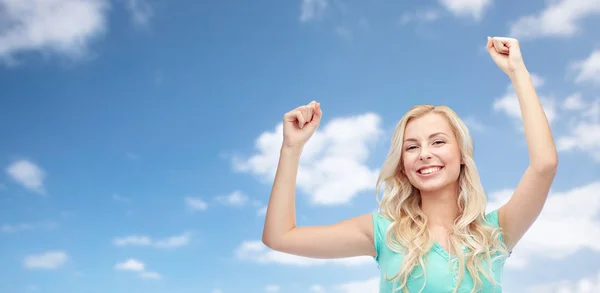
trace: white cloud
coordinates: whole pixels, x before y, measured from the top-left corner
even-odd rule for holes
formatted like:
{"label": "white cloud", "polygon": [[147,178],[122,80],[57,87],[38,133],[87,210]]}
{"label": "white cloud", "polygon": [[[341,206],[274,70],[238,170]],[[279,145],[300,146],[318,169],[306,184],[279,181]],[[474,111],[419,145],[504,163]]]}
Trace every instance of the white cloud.
{"label": "white cloud", "polygon": [[538,13],[521,17],[511,25],[510,35],[517,38],[559,37],[569,37],[581,31],[580,24],[583,19],[600,13],[600,0],[557,0],[553,1],[546,1],[547,5],[543,10]]}
{"label": "white cloud", "polygon": [[[311,203],[321,205],[335,205],[347,203],[360,192],[374,190],[375,185],[379,170],[369,168],[366,163],[371,151],[371,147],[377,142],[382,133],[380,117],[375,114],[368,113],[357,116],[333,119],[327,125],[322,125],[307,143],[304,148],[300,161],[297,183],[300,190],[309,195]],[[280,122],[274,131],[265,132],[258,137],[255,143],[258,152],[246,159],[234,158],[233,163],[236,170],[250,173],[260,176],[265,182],[272,183],[277,168],[282,140],[282,125]]]}
{"label": "white cloud", "polygon": [[24,223],[20,223],[22,224],[11,225],[7,224],[3,224],[1,227],[1,230],[6,233],[14,233],[28,230],[32,230],[34,228],[32,224]]}
{"label": "white cloud", "polygon": [[[534,258],[564,259],[574,253],[583,249],[589,249],[600,252],[600,221],[598,217],[600,213],[600,198],[597,191],[600,190],[600,180],[566,191],[551,191],[541,214],[529,230],[517,245],[507,263],[507,267],[515,269],[527,267]],[[488,207],[488,211],[498,208],[510,198],[512,190],[507,189],[490,194],[491,201]],[[548,241],[548,235],[562,235],[552,241]]]}
{"label": "white cloud", "polygon": [[110,4],[108,0],[0,0],[0,54],[0,58],[10,63],[15,62],[14,58],[16,54],[28,52],[53,53],[70,57],[81,57],[85,55],[90,42],[105,32],[106,28],[106,14]]}
{"label": "white cloud", "polygon": [[580,93],[574,93],[566,98],[563,103],[562,108],[566,110],[573,110],[577,111],[582,110],[584,109],[585,105],[582,98],[582,94]]}
{"label": "white cloud", "polygon": [[353,33],[349,28],[342,26],[337,26],[334,31],[335,31],[335,33],[343,39],[347,40],[349,41],[353,39]]}
{"label": "white cloud", "polygon": [[[325,291],[324,287],[320,285],[316,284],[310,287],[310,292],[315,293],[324,293]],[[373,292],[375,292],[374,290]]]}
{"label": "white cloud", "polygon": [[25,258],[23,264],[25,268],[32,269],[56,269],[64,265],[68,260],[68,256],[65,252],[61,251],[49,251],[44,253],[36,255],[30,255]]}
{"label": "white cloud", "polygon": [[379,292],[379,285],[380,281],[379,277],[372,277],[372,278],[364,280],[359,281],[355,281],[346,283],[335,286],[338,291],[342,293],[354,293]]}
{"label": "white cloud", "polygon": [[449,11],[453,14],[458,17],[468,17],[478,21],[482,19],[483,15],[488,8],[493,4],[493,0],[439,0],[442,5]]}
{"label": "white cloud", "polygon": [[217,195],[216,200],[222,204],[230,206],[242,206],[246,205],[249,201],[249,197],[242,192],[237,190],[236,190],[225,196],[218,196]]}
{"label": "white cloud", "polygon": [[153,15],[153,10],[150,4],[145,0],[126,0],[126,9],[130,12],[132,21],[135,25],[139,26],[143,26],[147,25],[150,19]]}
{"label": "white cloud", "polygon": [[308,21],[321,16],[324,12],[328,6],[327,0],[302,0],[300,20],[304,22]]}
{"label": "white cloud", "polygon": [[139,276],[145,279],[162,279],[162,277],[159,273],[155,272],[141,272]]}
{"label": "white cloud", "polygon": [[575,281],[561,281],[549,284],[545,284],[537,286],[533,286],[526,292],[535,293],[595,293],[600,292],[600,271],[595,275],[591,275],[580,279]]}
{"label": "white cloud", "polygon": [[400,19],[400,23],[404,25],[414,21],[422,23],[429,22],[433,22],[440,18],[440,12],[436,9],[428,8],[426,9],[420,9],[413,12],[406,12],[401,15]]}
{"label": "white cloud", "polygon": [[272,285],[267,285],[265,288],[265,292],[271,293],[275,292],[279,292],[280,290],[280,286],[278,285],[270,284]]}
{"label": "white cloud", "polygon": [[308,267],[326,265],[339,265],[349,267],[355,267],[367,264],[375,264],[373,258],[367,256],[363,257],[355,257],[335,259],[321,259],[302,257],[290,254],[283,253],[269,249],[260,241],[245,241],[235,251],[236,256],[240,259],[262,264],[276,264],[299,267]]}
{"label": "white cloud", "polygon": [[142,262],[131,258],[121,263],[117,263],[115,266],[115,269],[118,270],[131,271],[140,272],[145,270],[145,264]]}
{"label": "white cloud", "polygon": [[153,246],[159,248],[174,248],[184,246],[189,244],[190,238],[190,234],[191,233],[187,232],[180,235],[168,237],[164,239],[160,240],[152,240],[149,236],[133,235],[116,238],[112,241],[115,246]]}
{"label": "white cloud", "polygon": [[130,202],[131,200],[130,198],[122,196],[122,195],[115,193],[115,195],[114,193],[112,197],[113,199],[114,200],[120,202]]}
{"label": "white cloud", "polygon": [[584,100],[581,94],[574,94],[566,98],[563,104],[563,108],[567,111],[571,112],[573,116],[570,124],[566,125],[564,132],[557,136],[557,147],[560,152],[570,152],[579,151],[589,155],[591,158],[600,163],[600,99],[594,101]]}
{"label": "white cloud", "polygon": [[186,206],[190,209],[194,211],[203,211],[207,209],[208,208],[208,204],[204,201],[201,199],[196,197],[186,196],[184,199]]}
{"label": "white cloud", "polygon": [[590,54],[586,59],[573,62],[572,67],[579,72],[575,78],[575,82],[578,83],[588,82],[596,84],[600,84],[600,49],[597,49]]}
{"label": "white cloud", "polygon": [[[521,122],[522,118],[519,101],[513,86],[512,84],[507,87],[507,91],[501,98],[494,100],[493,109],[497,111],[503,112],[508,116],[519,122],[518,127],[522,128]],[[555,99],[553,98],[540,95],[538,91],[539,98],[543,107],[549,123],[554,122],[557,117],[557,107]],[[537,89],[542,87],[545,82],[543,78],[533,73],[531,75],[532,82]]]}
{"label": "white cloud", "polygon": [[480,121],[476,118],[472,116],[469,116],[464,119],[464,123],[466,124],[469,129],[470,132],[481,132],[487,129],[487,127],[484,123]]}
{"label": "white cloud", "polygon": [[11,178],[11,179],[27,188],[27,189],[40,194],[45,194],[44,182],[46,175],[45,171],[32,162],[27,160],[19,160],[14,162],[6,168],[6,172]]}
{"label": "white cloud", "polygon": [[9,224],[4,224],[0,227],[0,231],[4,232],[5,233],[15,233],[32,230],[36,229],[41,228],[49,230],[55,229],[58,225],[59,224],[53,221],[40,221],[42,222],[32,223]]}
{"label": "white cloud", "polygon": [[163,278],[159,273],[151,271],[146,271],[146,266],[143,262],[133,258],[130,258],[125,261],[120,263],[117,263],[114,267],[115,270],[122,271],[136,272],[140,278],[147,279],[161,279]]}

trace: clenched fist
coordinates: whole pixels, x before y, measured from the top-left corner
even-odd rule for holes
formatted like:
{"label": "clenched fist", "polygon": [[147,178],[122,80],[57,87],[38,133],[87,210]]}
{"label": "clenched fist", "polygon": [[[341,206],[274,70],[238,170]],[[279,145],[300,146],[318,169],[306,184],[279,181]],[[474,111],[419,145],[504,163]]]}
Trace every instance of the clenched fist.
{"label": "clenched fist", "polygon": [[518,70],[525,70],[525,67],[520,49],[518,40],[513,38],[497,37],[492,38],[488,37],[488,41],[486,47],[493,60],[501,70],[510,76]]}
{"label": "clenched fist", "polygon": [[322,116],[322,112],[319,103],[312,101],[308,105],[304,105],[292,110],[284,115],[283,122],[283,146],[293,148],[302,148],[307,141],[315,132],[319,125]]}

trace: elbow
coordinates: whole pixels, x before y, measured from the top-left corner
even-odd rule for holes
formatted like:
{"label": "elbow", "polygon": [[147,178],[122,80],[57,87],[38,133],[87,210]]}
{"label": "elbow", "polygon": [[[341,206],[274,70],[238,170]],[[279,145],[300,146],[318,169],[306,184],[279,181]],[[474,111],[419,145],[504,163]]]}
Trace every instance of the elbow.
{"label": "elbow", "polygon": [[280,251],[280,247],[278,243],[281,241],[277,241],[276,238],[271,235],[270,235],[267,233],[263,233],[262,238],[262,243],[269,248],[276,251]]}
{"label": "elbow", "polygon": [[555,174],[557,170],[558,166],[558,157],[556,156],[548,156],[541,159],[537,162],[536,163],[531,165],[534,170],[538,173],[543,174]]}

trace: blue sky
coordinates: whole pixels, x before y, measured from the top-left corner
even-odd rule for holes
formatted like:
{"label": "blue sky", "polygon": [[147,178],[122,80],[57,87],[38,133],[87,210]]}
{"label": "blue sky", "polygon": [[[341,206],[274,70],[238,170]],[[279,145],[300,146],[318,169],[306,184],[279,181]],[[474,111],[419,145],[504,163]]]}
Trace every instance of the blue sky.
{"label": "blue sky", "polygon": [[487,36],[519,37],[526,63],[533,76],[560,150],[560,167],[546,209],[516,249],[505,271],[506,292],[597,292],[600,288],[600,101],[600,38],[591,28],[599,25],[600,2],[580,0],[533,1],[449,0],[414,2],[329,0],[190,2],[155,0],[0,0],[0,262],[0,292],[127,292],[219,293],[238,292],[375,292],[378,273],[375,263],[367,258],[336,260],[309,260],[270,251],[260,243],[264,215],[281,140],[280,120],[286,111],[316,99],[325,113],[320,129],[306,147],[299,172],[297,209],[299,225],[329,224],[376,209],[374,179],[388,149],[391,131],[404,112],[417,103],[448,104],[466,120],[475,139],[477,164],[493,210],[507,199],[527,165],[527,151],[521,126],[517,101],[505,75],[495,66],[484,49]]}

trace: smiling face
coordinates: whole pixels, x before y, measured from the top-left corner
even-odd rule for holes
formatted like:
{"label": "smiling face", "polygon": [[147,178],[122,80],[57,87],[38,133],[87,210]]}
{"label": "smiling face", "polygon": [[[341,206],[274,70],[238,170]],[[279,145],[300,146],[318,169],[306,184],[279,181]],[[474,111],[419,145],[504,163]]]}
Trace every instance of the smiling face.
{"label": "smiling face", "polygon": [[461,162],[461,156],[460,147],[457,141],[454,133],[450,125],[444,116],[436,113],[429,113],[421,117],[409,121],[406,126],[404,133],[404,139],[402,149],[403,170],[410,183],[422,193],[436,191],[457,184],[460,172]]}

